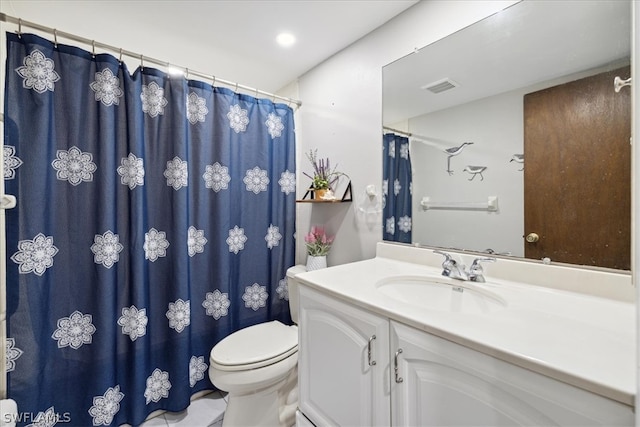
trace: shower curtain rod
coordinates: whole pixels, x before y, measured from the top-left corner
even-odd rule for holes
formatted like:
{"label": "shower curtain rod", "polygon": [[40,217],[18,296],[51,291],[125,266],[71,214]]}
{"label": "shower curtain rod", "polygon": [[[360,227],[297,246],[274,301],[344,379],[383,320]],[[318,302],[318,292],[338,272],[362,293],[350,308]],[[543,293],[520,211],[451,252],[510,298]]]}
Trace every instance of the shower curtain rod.
{"label": "shower curtain rod", "polygon": [[197,76],[205,79],[212,80],[212,85],[218,83],[233,87],[237,93],[238,88],[256,95],[261,95],[274,99],[279,99],[288,103],[289,105],[294,104],[298,107],[302,105],[301,101],[278,95],[230,81],[218,78],[214,75],[195,71],[185,67],[173,64],[126,50],[69,33],[11,16],[4,13],[0,13],[0,21],[18,25],[18,30],[15,32],[20,35],[23,26],[50,33],[54,36],[54,42],[57,46],[57,40],[58,36],[88,45],[92,47],[94,54],[96,47],[118,53],[121,61],[123,55],[134,58],[139,59],[142,65],[145,62],[152,63],[160,66],[177,68],[182,70],[187,78],[191,75]]}
{"label": "shower curtain rod", "polygon": [[406,136],[410,138],[415,138],[417,141],[426,142],[421,140],[431,141],[431,138],[417,134],[399,130],[392,128],[384,126],[383,125],[383,130],[391,131],[392,132]]}
{"label": "shower curtain rod", "polygon": [[410,137],[412,136],[412,134],[408,132],[399,130],[392,128],[384,126],[383,125],[383,130],[387,130],[392,132]]}

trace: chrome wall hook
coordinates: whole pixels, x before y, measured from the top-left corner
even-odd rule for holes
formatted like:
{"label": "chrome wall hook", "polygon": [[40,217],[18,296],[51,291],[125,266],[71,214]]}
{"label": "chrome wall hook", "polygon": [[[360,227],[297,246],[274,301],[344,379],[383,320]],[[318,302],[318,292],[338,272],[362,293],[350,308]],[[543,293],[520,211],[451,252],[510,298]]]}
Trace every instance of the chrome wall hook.
{"label": "chrome wall hook", "polygon": [[628,79],[624,80],[622,79],[618,76],[617,75],[614,79],[614,89],[616,93],[620,92],[621,88],[627,86],[631,86],[632,84],[632,79],[630,76]]}

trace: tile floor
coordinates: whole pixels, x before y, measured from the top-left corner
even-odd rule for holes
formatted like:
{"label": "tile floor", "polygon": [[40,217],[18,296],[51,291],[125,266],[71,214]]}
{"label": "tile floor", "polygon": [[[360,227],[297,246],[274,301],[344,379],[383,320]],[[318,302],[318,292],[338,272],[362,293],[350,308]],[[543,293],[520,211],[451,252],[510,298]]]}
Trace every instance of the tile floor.
{"label": "tile floor", "polygon": [[226,394],[218,391],[214,391],[192,401],[189,407],[184,411],[175,413],[165,412],[144,422],[140,427],[221,427],[222,423],[222,418],[227,405]]}

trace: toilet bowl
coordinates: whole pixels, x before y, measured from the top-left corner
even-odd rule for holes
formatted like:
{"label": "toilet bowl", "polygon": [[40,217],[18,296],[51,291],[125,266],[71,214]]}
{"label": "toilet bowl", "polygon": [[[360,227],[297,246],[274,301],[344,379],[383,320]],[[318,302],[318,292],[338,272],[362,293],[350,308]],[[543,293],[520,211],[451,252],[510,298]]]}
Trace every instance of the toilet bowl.
{"label": "toilet bowl", "polygon": [[[295,413],[297,406],[297,385],[298,331],[296,325],[289,326],[277,321],[271,321],[244,328],[226,337],[213,347],[210,354],[209,376],[213,384],[220,390],[228,392],[228,402],[223,421],[223,427],[246,426],[276,426],[289,427],[295,424]],[[304,266],[295,266],[287,269],[287,280],[291,317],[295,324],[298,320],[298,287],[294,276],[307,270]]]}

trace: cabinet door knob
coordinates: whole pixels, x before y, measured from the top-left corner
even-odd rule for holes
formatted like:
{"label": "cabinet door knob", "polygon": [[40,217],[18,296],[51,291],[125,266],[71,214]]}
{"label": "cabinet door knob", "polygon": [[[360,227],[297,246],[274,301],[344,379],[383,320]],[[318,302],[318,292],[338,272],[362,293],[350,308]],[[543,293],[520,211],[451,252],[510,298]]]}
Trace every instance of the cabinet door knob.
{"label": "cabinet door knob", "polygon": [[399,376],[398,372],[399,370],[398,363],[398,359],[399,355],[404,351],[400,348],[395,353],[394,360],[394,364],[395,382],[397,383],[401,383],[403,382],[403,378]]}
{"label": "cabinet door knob", "polygon": [[526,237],[526,241],[529,243],[534,243],[539,241],[539,235],[536,233],[529,233]]}
{"label": "cabinet door knob", "polygon": [[374,334],[369,338],[367,348],[367,353],[369,367],[370,366],[376,365],[376,361],[372,359],[372,342],[376,339],[376,335]]}

